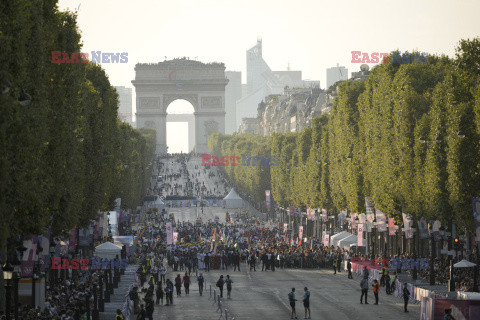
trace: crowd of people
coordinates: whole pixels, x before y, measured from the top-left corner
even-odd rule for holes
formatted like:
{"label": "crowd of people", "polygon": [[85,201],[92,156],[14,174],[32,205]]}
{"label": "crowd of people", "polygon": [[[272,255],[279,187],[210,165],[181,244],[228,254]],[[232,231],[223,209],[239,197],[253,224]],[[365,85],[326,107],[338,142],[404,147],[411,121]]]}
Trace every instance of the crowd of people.
{"label": "crowd of people", "polygon": [[230,190],[230,184],[224,173],[218,167],[204,166],[201,165],[201,156],[194,154],[174,154],[166,156],[158,156],[156,162],[157,182],[149,189],[149,193],[165,197],[170,196],[188,196],[218,198],[223,198]]}

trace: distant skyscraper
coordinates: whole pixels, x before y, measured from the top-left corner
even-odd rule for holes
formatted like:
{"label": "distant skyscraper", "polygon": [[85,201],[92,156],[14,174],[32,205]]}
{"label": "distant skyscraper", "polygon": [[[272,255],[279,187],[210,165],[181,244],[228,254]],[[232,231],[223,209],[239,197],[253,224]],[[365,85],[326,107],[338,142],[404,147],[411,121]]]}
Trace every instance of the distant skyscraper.
{"label": "distant skyscraper", "polygon": [[247,81],[247,86],[246,95],[243,95],[241,100],[237,101],[237,114],[236,116],[237,128],[241,125],[242,118],[255,117],[257,114],[257,108],[259,103],[267,96],[271,94],[280,94],[283,90],[284,86],[279,79],[270,68],[264,60],[262,56],[262,40],[258,39],[256,45],[246,51]]}
{"label": "distant skyscraper", "polygon": [[287,71],[272,71],[262,56],[262,40],[258,39],[256,45],[246,51],[247,65],[247,84],[242,86],[242,98],[237,102],[236,115],[237,128],[241,125],[242,118],[251,118],[257,116],[257,110],[259,103],[263,101],[267,96],[274,94],[281,94],[284,90],[285,86],[300,88],[306,85],[311,86],[311,83],[304,83],[302,80],[302,71],[290,71],[289,66]]}
{"label": "distant skyscraper", "polygon": [[349,80],[348,79],[348,70],[343,66],[339,66],[337,63],[337,67],[328,68],[327,71],[327,85],[326,90],[327,90],[334,84],[339,81]]}
{"label": "distant skyscraper", "polygon": [[225,133],[230,134],[236,131],[238,127],[236,117],[236,102],[242,98],[242,93],[241,72],[233,71],[226,71],[225,74],[226,78],[229,79],[229,82],[225,88],[225,109],[226,113],[225,118]]}
{"label": "distant skyscraper", "polygon": [[115,86],[115,88],[119,96],[119,101],[118,116],[120,120],[128,123],[133,126],[133,120],[132,116],[133,112],[132,107],[132,88],[127,88],[123,86]]}

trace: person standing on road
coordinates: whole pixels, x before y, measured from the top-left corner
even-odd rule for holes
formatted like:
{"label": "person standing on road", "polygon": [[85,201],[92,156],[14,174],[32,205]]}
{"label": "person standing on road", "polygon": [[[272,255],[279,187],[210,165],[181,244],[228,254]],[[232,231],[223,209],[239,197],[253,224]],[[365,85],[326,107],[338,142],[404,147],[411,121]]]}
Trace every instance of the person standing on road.
{"label": "person standing on road", "polygon": [[350,259],[348,259],[347,265],[348,275],[348,279],[353,279],[352,272],[352,262],[351,264]]}
{"label": "person standing on road", "polygon": [[[305,310],[305,315],[304,319],[311,319],[311,314],[309,305],[310,293],[307,287],[304,287],[304,293],[303,302]],[[308,313],[308,317],[307,315]]]}
{"label": "person standing on road", "polygon": [[240,257],[238,252],[236,252],[235,254],[234,252],[233,258],[234,270],[235,272],[238,267],[238,271],[240,271]]}
{"label": "person standing on road", "polygon": [[125,319],[120,309],[117,309],[117,312],[115,320],[125,320]]}
{"label": "person standing on road", "polygon": [[175,284],[177,296],[181,296],[181,289],[182,283],[182,279],[180,275],[179,273],[175,279]]}
{"label": "person standing on road", "polygon": [[226,278],[225,282],[227,287],[227,299],[231,299],[231,293],[233,280],[231,279],[229,275],[227,275]]}
{"label": "person standing on road", "polygon": [[250,265],[250,271],[252,271],[252,267],[255,272],[256,270],[256,259],[255,254],[256,253],[252,252],[249,259]]}
{"label": "person standing on road", "polygon": [[203,290],[204,280],[203,273],[200,273],[200,274],[197,278],[198,285],[200,294],[200,296],[202,296]]}
{"label": "person standing on road", "polygon": [[165,283],[165,279],[166,269],[164,265],[162,263],[159,269],[160,271],[160,281],[164,280],[163,281],[164,285]]}
{"label": "person standing on road", "polygon": [[204,261],[205,263],[205,268],[208,273],[210,270],[210,255],[208,251],[207,254],[206,253]]}
{"label": "person standing on road", "polygon": [[386,286],[385,284],[386,290],[386,294],[389,295],[391,294],[391,280],[389,275],[387,271],[387,273],[385,279]]}
{"label": "person standing on road", "polygon": [[186,271],[185,274],[183,278],[183,282],[185,290],[185,294],[188,295],[189,295],[189,288],[190,284],[191,280],[190,282],[190,277]]}
{"label": "person standing on road", "polygon": [[386,284],[386,276],[388,273],[387,269],[385,265],[383,265],[381,271],[381,277],[380,284],[381,286],[385,286]]}
{"label": "person standing on road", "polygon": [[147,316],[149,320],[153,320],[154,304],[153,300],[152,299],[148,299],[146,302],[146,309],[145,307],[146,314],[146,318]]}
{"label": "person standing on road", "polygon": [[162,287],[162,283],[160,280],[160,282],[156,284],[156,304],[158,305],[161,299],[161,303],[163,306],[163,292],[164,294]]}
{"label": "person standing on road", "polygon": [[407,308],[410,295],[410,292],[407,287],[407,283],[404,283],[403,293],[404,305],[404,312],[408,312]]}
{"label": "person standing on road", "polygon": [[368,278],[369,276],[369,272],[367,268],[367,266],[365,266],[363,272],[363,277],[367,276],[366,277]]}
{"label": "person standing on road", "polygon": [[366,276],[364,276],[360,283],[360,286],[362,290],[361,299],[360,297],[360,301],[361,305],[363,303],[362,300],[365,295],[365,304],[368,304],[367,300],[368,294],[368,277]]}
{"label": "person standing on road", "polygon": [[374,283],[372,286],[373,288],[374,297],[375,295],[375,304],[378,305],[379,294],[379,290],[380,290],[378,281],[375,278]]}
{"label": "person standing on road", "polygon": [[222,274],[216,284],[217,288],[218,287],[220,291],[220,297],[223,298],[223,292],[224,282],[225,284],[223,277],[223,276]]}
{"label": "person standing on road", "polygon": [[337,265],[338,261],[337,258],[334,258],[333,263],[334,274],[338,273],[337,272]]}
{"label": "person standing on road", "polygon": [[294,319],[294,315],[296,320],[297,319],[298,319],[296,314],[295,305],[295,301],[298,301],[295,298],[295,288],[292,288],[292,290],[288,295],[289,301],[291,308],[291,319]]}
{"label": "person standing on road", "polygon": [[397,272],[394,272],[391,283],[391,288],[390,293],[393,293],[394,292],[396,288]]}

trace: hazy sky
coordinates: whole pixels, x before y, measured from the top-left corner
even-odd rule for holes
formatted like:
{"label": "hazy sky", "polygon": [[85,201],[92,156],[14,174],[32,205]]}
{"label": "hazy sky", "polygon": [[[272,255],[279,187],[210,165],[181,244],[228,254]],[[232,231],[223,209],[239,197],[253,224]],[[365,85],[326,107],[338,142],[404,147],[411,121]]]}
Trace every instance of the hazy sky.
{"label": "hazy sky", "polygon": [[137,0],[59,0],[59,8],[75,10],[79,7],[78,22],[84,45],[83,51],[128,52],[128,64],[103,64],[112,84],[133,87],[134,67],[137,62],[156,62],[185,56],[205,62],[224,62],[228,70],[241,71],[245,82],[246,55],[245,51],[256,43],[258,37],[263,38],[263,56],[272,70],[285,70],[289,62],[292,70],[302,70],[304,79],[320,80],[323,88],[326,83],[326,68],[339,64],[347,67],[350,75],[352,71],[358,71],[360,64],[351,64],[351,51],[374,52],[389,52],[397,49],[404,51],[413,49],[432,54],[446,54],[453,57],[458,40],[480,36],[480,0],[405,0],[401,1],[303,0]]}

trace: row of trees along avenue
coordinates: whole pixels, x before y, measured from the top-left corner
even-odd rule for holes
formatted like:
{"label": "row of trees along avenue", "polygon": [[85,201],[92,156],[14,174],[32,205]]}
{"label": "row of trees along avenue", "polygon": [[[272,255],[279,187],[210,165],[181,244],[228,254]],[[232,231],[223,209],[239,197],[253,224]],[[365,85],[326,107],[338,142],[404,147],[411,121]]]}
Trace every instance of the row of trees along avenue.
{"label": "row of trees along avenue", "polygon": [[135,130],[117,119],[118,95],[100,66],[92,63],[51,63],[51,51],[59,51],[67,53],[81,52],[81,41],[75,13],[59,11],[55,1],[18,1],[1,1],[0,8],[0,215],[0,245],[4,246],[7,238],[19,234],[43,234],[51,226],[53,235],[61,235],[77,226],[82,227],[95,218],[98,211],[112,209],[115,197],[121,197],[124,208],[136,208],[145,193],[151,172],[155,143],[155,132],[150,130]]}
{"label": "row of trees along avenue", "polygon": [[322,208],[334,213],[348,208],[349,212],[365,213],[365,196],[369,196],[380,210],[400,223],[402,212],[411,214],[416,220],[422,217],[432,220],[441,220],[445,225],[455,219],[460,230],[473,230],[472,198],[480,196],[480,38],[470,40],[461,40],[456,50],[456,58],[429,56],[428,62],[403,64],[389,62],[375,66],[367,80],[359,81],[346,81],[339,83],[338,95],[330,114],[315,118],[312,126],[297,133],[276,133],[269,137],[262,137],[252,134],[236,134],[232,135],[214,134],[209,137],[209,147],[215,155],[235,155],[246,154],[278,157],[278,166],[230,166],[225,168],[228,175],[241,191],[251,194],[258,201],[265,201],[265,190],[271,189],[274,200],[282,207],[288,206]]}

